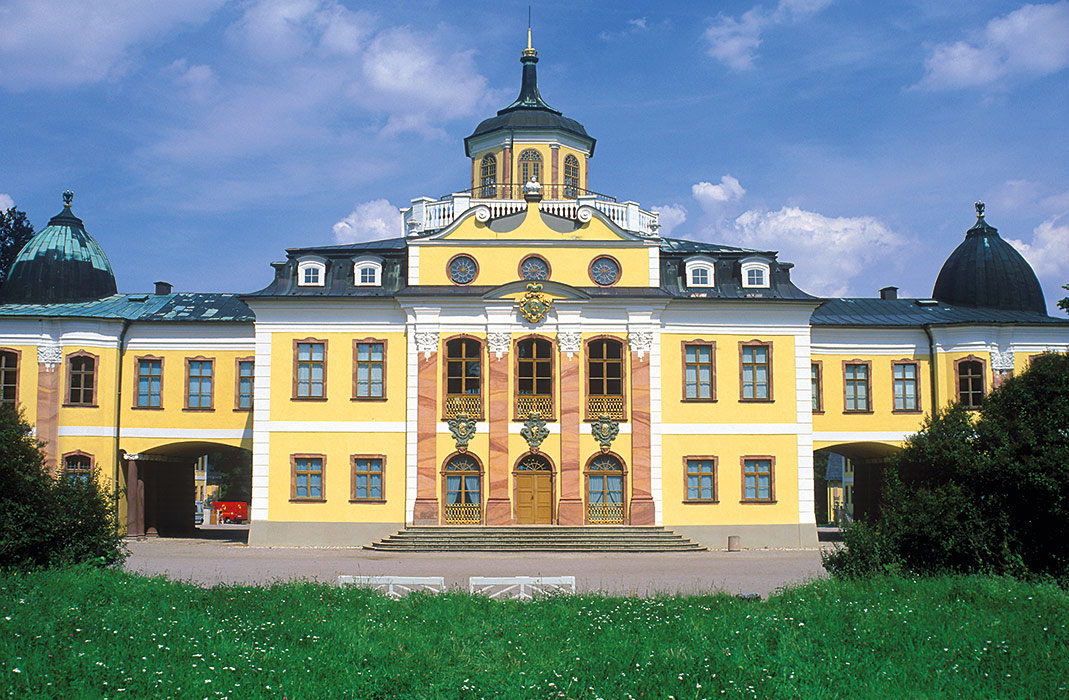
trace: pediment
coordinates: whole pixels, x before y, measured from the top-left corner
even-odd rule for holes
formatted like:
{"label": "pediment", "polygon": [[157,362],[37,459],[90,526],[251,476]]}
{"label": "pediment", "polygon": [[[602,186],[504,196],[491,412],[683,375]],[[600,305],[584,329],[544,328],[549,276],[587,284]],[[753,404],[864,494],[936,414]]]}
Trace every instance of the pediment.
{"label": "pediment", "polygon": [[[536,282],[541,285],[541,291],[549,297],[556,299],[587,300],[591,298],[589,294],[578,288],[562,283],[549,280]],[[514,299],[528,291],[528,285],[533,282],[529,280],[517,280],[496,287],[484,294],[483,298],[488,300],[503,299]]]}

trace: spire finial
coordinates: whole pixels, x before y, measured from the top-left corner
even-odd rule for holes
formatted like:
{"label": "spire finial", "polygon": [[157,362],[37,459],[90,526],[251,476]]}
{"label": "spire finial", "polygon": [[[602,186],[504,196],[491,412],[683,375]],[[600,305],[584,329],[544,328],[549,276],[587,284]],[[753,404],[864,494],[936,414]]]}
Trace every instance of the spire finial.
{"label": "spire finial", "polygon": [[531,7],[529,4],[529,12],[527,36],[527,47],[523,50],[522,55],[524,57],[532,56],[537,58],[537,51],[533,49],[532,42],[531,17]]}
{"label": "spire finial", "polygon": [[978,219],[984,219],[985,205],[982,200],[978,200],[974,205],[977,213]]}
{"label": "spire finial", "polygon": [[72,191],[68,189],[63,194],[63,199],[65,207],[70,207],[73,200],[74,195]]}

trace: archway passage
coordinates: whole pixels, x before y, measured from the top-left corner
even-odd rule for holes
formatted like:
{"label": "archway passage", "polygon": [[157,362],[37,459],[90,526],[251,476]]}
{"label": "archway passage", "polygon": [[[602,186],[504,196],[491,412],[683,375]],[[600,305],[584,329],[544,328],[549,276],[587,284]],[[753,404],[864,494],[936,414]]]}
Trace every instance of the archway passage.
{"label": "archway passage", "polygon": [[825,446],[814,452],[815,478],[815,507],[818,524],[833,523],[841,526],[846,522],[855,519],[870,521],[877,517],[882,499],[882,489],[885,471],[892,455],[900,451],[901,447],[881,442],[857,442]]}
{"label": "archway passage", "polygon": [[[245,449],[208,442],[182,442],[153,447],[136,453],[127,453],[124,460],[127,495],[127,533],[131,536],[194,537],[234,539],[247,539],[247,530],[216,530],[206,526],[212,501],[232,501],[249,503],[251,491],[251,452]],[[205,527],[199,528],[198,512],[203,512]]]}
{"label": "archway passage", "polygon": [[549,460],[543,456],[533,454],[522,458],[516,468],[515,476],[516,500],[516,520],[518,524],[551,524],[553,520],[553,470]]}

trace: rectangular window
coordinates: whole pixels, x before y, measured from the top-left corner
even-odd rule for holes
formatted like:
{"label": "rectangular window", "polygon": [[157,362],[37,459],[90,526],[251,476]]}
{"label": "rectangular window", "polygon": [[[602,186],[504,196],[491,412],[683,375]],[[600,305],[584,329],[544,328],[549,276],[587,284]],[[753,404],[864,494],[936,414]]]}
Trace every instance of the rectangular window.
{"label": "rectangular window", "polygon": [[849,412],[867,412],[871,410],[870,389],[870,375],[868,363],[844,363],[844,411]]}
{"label": "rectangular window", "polygon": [[294,393],[296,398],[325,398],[325,373],[326,363],[325,342],[299,341],[296,344],[295,361],[296,365]]}
{"label": "rectangular window", "polygon": [[760,458],[743,458],[743,501],[760,502],[770,502],[774,501],[773,460],[770,456]]}
{"label": "rectangular window", "polygon": [[355,385],[354,398],[361,399],[379,399],[385,397],[385,345],[381,342],[356,342],[354,351],[355,357]]}
{"label": "rectangular window", "polygon": [[685,459],[687,485],[686,500],[697,502],[716,502],[717,498],[716,491],[716,459],[712,457],[689,457]]}
{"label": "rectangular window", "polygon": [[958,399],[961,404],[970,409],[976,409],[981,406],[984,395],[984,363],[970,356],[961,360],[956,361],[955,365],[958,383]]}
{"label": "rectangular window", "polygon": [[239,409],[251,409],[253,404],[254,376],[254,360],[248,359],[237,360],[237,388],[236,407]]}
{"label": "rectangular window", "polygon": [[710,401],[715,400],[714,373],[714,344],[684,344],[684,400],[703,400]]}
{"label": "rectangular window", "polygon": [[65,455],[63,460],[64,468],[64,473],[67,479],[71,481],[87,484],[91,476],[93,465],[91,456],[80,453]]}
{"label": "rectangular window", "polygon": [[187,370],[187,399],[186,408],[195,409],[211,409],[213,405],[213,360],[208,359],[186,360]]}
{"label": "rectangular window", "polygon": [[140,358],[137,365],[138,381],[137,407],[144,408],[161,408],[162,376],[162,359]]}
{"label": "rectangular window", "polygon": [[917,364],[912,362],[903,362],[893,364],[893,385],[894,411],[919,411],[918,392]]}
{"label": "rectangular window", "polygon": [[818,362],[811,363],[811,382],[812,410],[815,414],[823,412],[822,379],[822,364]]}
{"label": "rectangular window", "polygon": [[11,351],[0,352],[0,403],[5,404],[14,405],[17,401],[18,367],[19,353]]}
{"label": "rectangular window", "polygon": [[297,500],[323,500],[324,470],[324,457],[320,455],[294,455],[292,459],[293,480],[292,485],[292,499]]}
{"label": "rectangular window", "polygon": [[355,501],[364,500],[383,500],[383,456],[352,456],[352,492],[351,499]]}
{"label": "rectangular window", "polygon": [[94,406],[96,358],[87,354],[79,354],[68,357],[68,405]]}
{"label": "rectangular window", "polygon": [[760,401],[766,401],[771,400],[771,344],[742,344],[741,351],[741,400]]}

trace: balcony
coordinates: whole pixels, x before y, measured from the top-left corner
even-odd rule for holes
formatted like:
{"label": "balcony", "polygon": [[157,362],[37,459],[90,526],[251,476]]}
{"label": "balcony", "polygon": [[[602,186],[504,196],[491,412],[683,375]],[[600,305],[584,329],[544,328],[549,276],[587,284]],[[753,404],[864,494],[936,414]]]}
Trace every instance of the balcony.
{"label": "balcony", "polygon": [[481,394],[464,394],[462,395],[446,395],[444,414],[446,420],[452,419],[461,414],[465,414],[470,418],[479,419],[482,414]]}
{"label": "balcony", "polygon": [[[478,187],[474,193],[470,190],[451,194],[437,200],[427,197],[412,199],[410,208],[402,209],[402,236],[416,236],[445,228],[473,207],[484,206],[490,211],[490,218],[494,219],[525,210],[527,206],[518,185]],[[579,208],[586,206],[595,208],[621,228],[644,237],[655,237],[660,226],[658,213],[642,209],[635,201],[617,202],[614,198],[572,186],[552,184],[543,186],[544,199],[539,202],[540,211],[578,221]]]}
{"label": "balcony", "polygon": [[519,419],[527,419],[532,412],[538,412],[543,420],[548,420],[552,418],[553,403],[552,396],[548,395],[521,395],[517,397],[516,417]]}
{"label": "balcony", "polygon": [[624,402],[622,396],[606,395],[589,395],[587,398],[587,418],[593,420],[599,419],[602,415],[608,415],[609,418],[616,420],[624,420]]}

